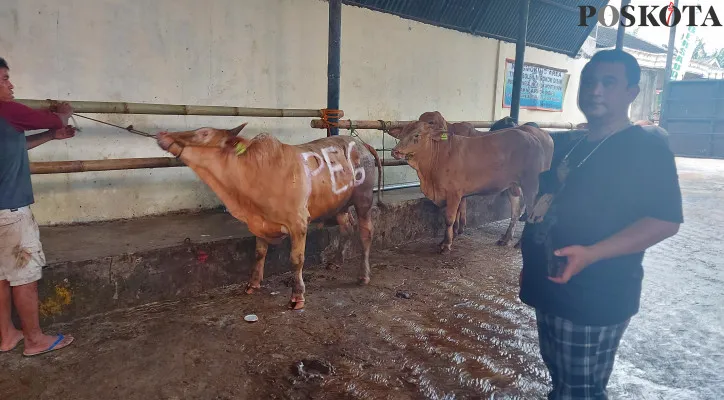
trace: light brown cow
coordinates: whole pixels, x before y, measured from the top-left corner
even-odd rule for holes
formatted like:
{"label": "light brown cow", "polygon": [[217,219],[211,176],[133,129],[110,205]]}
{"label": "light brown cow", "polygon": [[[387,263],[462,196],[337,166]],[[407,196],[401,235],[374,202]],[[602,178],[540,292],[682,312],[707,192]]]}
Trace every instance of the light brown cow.
{"label": "light brown cow", "polygon": [[527,210],[531,210],[538,190],[538,174],[550,168],[553,150],[553,140],[547,132],[535,127],[526,125],[499,130],[492,134],[476,137],[467,137],[459,135],[443,135],[449,130],[446,123],[441,130],[424,121],[414,121],[395,133],[400,140],[391,153],[397,159],[405,158],[410,166],[417,171],[423,194],[437,205],[445,209],[446,230],[445,237],[440,244],[440,252],[450,251],[453,237],[453,225],[462,198],[472,195],[492,195],[507,191],[511,206],[511,219],[507,230],[498,241],[498,245],[507,245],[512,238],[512,231],[521,214],[520,199],[521,194]]}
{"label": "light brown cow", "polygon": [[[446,125],[448,135],[457,135],[469,137],[480,136],[491,134],[491,131],[479,131],[475,129],[473,125],[467,122],[448,123],[439,111],[429,111],[420,115],[418,121],[426,122],[436,129],[444,130]],[[462,234],[467,223],[466,211],[467,207],[466,199],[464,197],[460,203],[453,227],[453,232],[456,236]],[[403,128],[393,128],[390,132],[391,135],[399,139]]]}
{"label": "light brown cow", "polygon": [[351,231],[349,207],[354,206],[358,217],[363,256],[359,280],[361,284],[369,283],[369,255],[373,232],[371,213],[373,204],[374,168],[378,167],[378,204],[381,191],[381,162],[374,148],[349,136],[333,136],[298,145],[284,144],[269,134],[263,133],[249,139],[237,136],[246,124],[230,130],[207,128],[173,133],[161,132],[158,136],[158,146],[178,157],[200,177],[217,195],[232,216],[247,224],[249,229],[256,237],[256,261],[245,293],[251,294],[260,288],[268,245],[278,244],[288,236],[291,240],[290,260],[294,268],[294,285],[289,305],[293,309],[303,309],[305,288],[302,277],[307,231],[310,223],[335,216],[345,234]]}

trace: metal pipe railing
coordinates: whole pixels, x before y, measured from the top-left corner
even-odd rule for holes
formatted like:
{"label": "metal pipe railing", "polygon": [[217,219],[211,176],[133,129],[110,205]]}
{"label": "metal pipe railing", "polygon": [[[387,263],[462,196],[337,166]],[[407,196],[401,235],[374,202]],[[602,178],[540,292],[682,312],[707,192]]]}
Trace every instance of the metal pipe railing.
{"label": "metal pipe railing", "polygon": [[[285,109],[218,106],[162,104],[146,103],[111,102],[89,101],[68,101],[76,113],[123,114],[181,115],[226,116],[269,117],[323,117],[322,111],[318,109]],[[48,109],[51,105],[51,101],[47,100],[23,99],[14,100],[33,109]]]}
{"label": "metal pipe railing", "polygon": [[[187,166],[179,159],[170,157],[158,157],[154,158],[136,158],[93,160],[59,161],[43,162],[31,162],[30,165],[31,174],[39,175],[42,174],[73,173],[97,171],[127,170],[136,169],[164,168],[173,167],[183,167]],[[403,160],[386,160],[382,161],[382,166],[396,166],[407,165],[407,162]]]}
{"label": "metal pipe railing", "polygon": [[[375,120],[340,120],[337,125],[341,129],[374,129],[381,130],[402,127],[414,121],[384,121],[384,127],[383,122]],[[575,124],[568,122],[537,122],[536,124],[543,129],[575,129]],[[489,128],[497,121],[464,121],[471,124],[476,128]],[[310,123],[310,127],[318,129],[326,129],[327,127],[324,121],[320,119],[313,119]],[[450,123],[463,122],[461,121],[447,121]]]}

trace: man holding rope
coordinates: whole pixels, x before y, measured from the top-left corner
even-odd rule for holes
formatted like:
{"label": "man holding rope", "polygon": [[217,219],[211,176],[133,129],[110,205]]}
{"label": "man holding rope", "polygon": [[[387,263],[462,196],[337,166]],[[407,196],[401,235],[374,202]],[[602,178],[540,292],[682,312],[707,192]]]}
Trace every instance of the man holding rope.
{"label": "man holding rope", "polygon": [[[14,101],[13,86],[9,78],[9,67],[4,59],[0,57],[0,352],[10,352],[24,339],[24,355],[30,357],[66,347],[74,340],[72,336],[60,334],[52,336],[43,334],[39,325],[39,307],[37,282],[42,276],[42,268],[46,263],[40,240],[38,226],[29,206],[34,203],[29,165],[28,150],[50,141],[74,137],[75,129],[67,124],[73,108],[65,102],[58,105],[54,112],[34,110]],[[22,331],[16,328],[11,319],[11,305],[13,301],[20,317]],[[25,137],[25,130],[48,129],[44,132]]]}

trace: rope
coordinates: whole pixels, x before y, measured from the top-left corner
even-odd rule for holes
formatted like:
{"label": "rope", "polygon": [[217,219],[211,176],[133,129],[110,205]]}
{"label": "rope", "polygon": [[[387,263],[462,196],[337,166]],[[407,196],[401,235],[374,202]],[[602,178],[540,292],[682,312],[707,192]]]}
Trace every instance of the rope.
{"label": "rope", "polygon": [[[77,131],[81,131],[74,117],[76,116],[97,122],[103,124],[115,127],[120,129],[125,130],[131,133],[142,136],[155,139],[157,137],[149,133],[137,130],[133,128],[133,125],[130,125],[124,128],[124,127],[107,122],[99,120],[89,117],[85,116],[75,113],[71,114],[71,118]],[[53,108],[58,106],[59,102],[51,99],[46,99],[50,104],[51,112]]]}
{"label": "rope", "polygon": [[[331,136],[330,128],[335,128],[339,126],[339,118],[341,118],[343,114],[342,110],[332,109],[321,109],[321,118],[323,125],[327,130],[327,136]],[[335,119],[335,122],[329,120],[331,119]]]}
{"label": "rope", "polygon": [[115,127],[120,129],[125,130],[131,133],[146,137],[155,139],[156,137],[154,135],[141,131],[134,129],[132,125],[124,127],[107,122],[99,120],[89,117],[74,113],[73,115],[79,116],[79,117],[87,119],[103,124]]}

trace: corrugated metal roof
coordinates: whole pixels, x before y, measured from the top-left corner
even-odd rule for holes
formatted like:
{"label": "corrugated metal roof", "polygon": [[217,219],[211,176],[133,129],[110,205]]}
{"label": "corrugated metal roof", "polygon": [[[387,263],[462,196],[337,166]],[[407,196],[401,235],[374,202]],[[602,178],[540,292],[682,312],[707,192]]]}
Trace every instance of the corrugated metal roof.
{"label": "corrugated metal roof", "polygon": [[[344,4],[362,7],[433,25],[469,33],[474,35],[487,37],[515,43],[517,39],[519,15],[518,11],[522,0],[343,0]],[[579,0],[530,0],[527,39],[528,46],[565,54],[574,58],[597,22],[592,18],[588,27],[579,26]],[[585,4],[599,8],[607,4],[609,0],[588,0]]]}
{"label": "corrugated metal roof", "polygon": [[[623,47],[630,48],[656,54],[663,54],[667,53],[667,49],[637,37],[626,32],[624,35]],[[613,47],[616,45],[617,35],[617,29],[603,26],[599,26],[595,35],[597,48],[606,48]]]}

